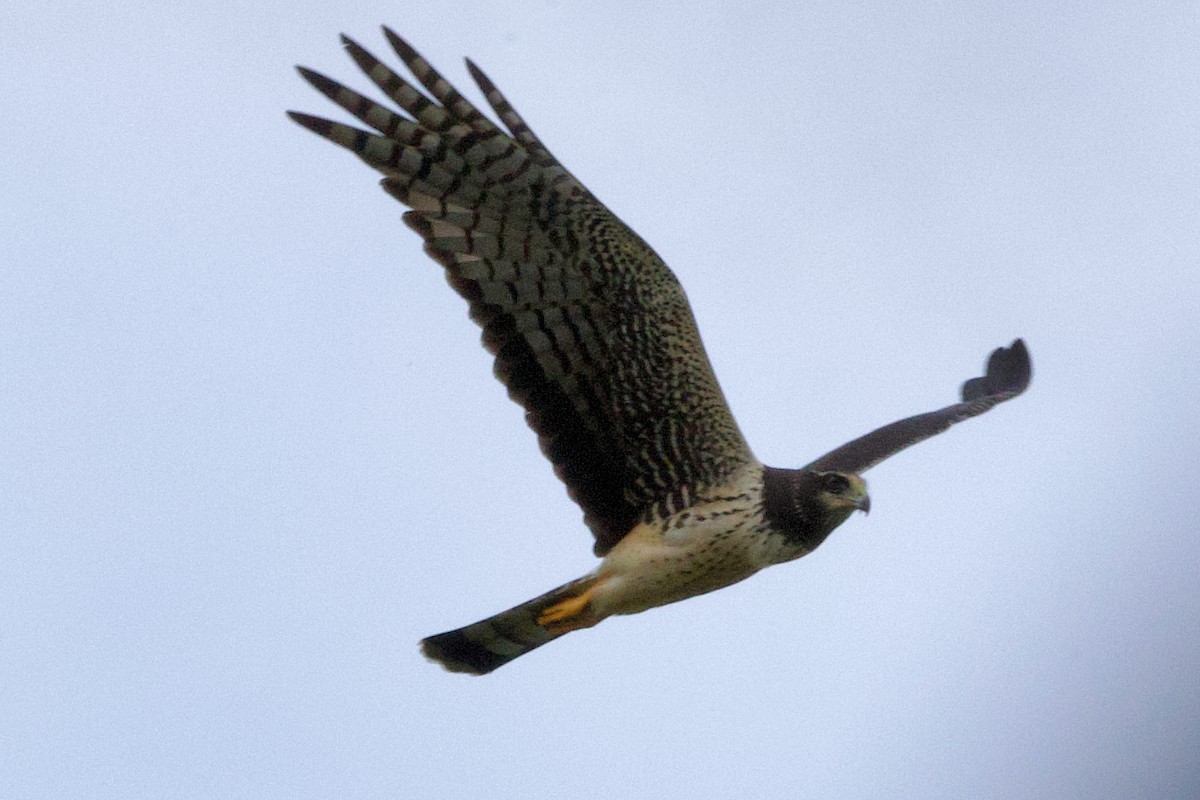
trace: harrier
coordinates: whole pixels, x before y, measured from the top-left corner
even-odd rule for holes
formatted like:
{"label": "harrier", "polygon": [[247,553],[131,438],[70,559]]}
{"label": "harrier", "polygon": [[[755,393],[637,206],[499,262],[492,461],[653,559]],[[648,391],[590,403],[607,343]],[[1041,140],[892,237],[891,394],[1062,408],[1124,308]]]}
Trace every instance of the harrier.
{"label": "harrier", "polygon": [[631,614],[729,586],[764,568],[808,555],[855,510],[867,512],[870,504],[862,472],[900,451],[1022,393],[1032,377],[1028,351],[1020,339],[991,353],[984,375],[962,385],[960,402],[884,426],[793,470],[764,466],[752,453],[732,416],[706,355],[683,288],[659,256],[559,163],[485,75],[469,59],[466,65],[503,127],[483,115],[402,39],[384,28],[392,49],[426,91],[422,92],[352,40],[342,37],[349,55],[398,110],[382,105],[310,69],[298,68],[305,80],[372,130],[289,111],[295,122],[353,153],[383,175],[382,188],[410,209],[403,220],[424,239],[424,250],[444,267],[449,284],[467,301],[486,348],[495,356],[495,374],[524,410],[544,452],[582,512],[602,562],[589,574],[486,620],[422,640],[422,652],[451,671],[485,674],[566,633],[594,625],[612,614]]}

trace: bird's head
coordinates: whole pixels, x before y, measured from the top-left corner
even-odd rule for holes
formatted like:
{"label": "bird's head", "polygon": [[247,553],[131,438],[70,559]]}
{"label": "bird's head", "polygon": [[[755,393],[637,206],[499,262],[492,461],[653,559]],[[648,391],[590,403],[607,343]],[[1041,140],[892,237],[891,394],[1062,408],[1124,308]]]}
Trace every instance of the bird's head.
{"label": "bird's head", "polygon": [[865,481],[859,476],[853,473],[837,471],[810,472],[815,480],[812,484],[815,504],[830,523],[830,530],[843,522],[853,511],[859,510],[869,514],[870,500]]}
{"label": "bird's head", "polygon": [[790,470],[767,468],[764,474],[764,516],[783,535],[807,551],[814,549],[855,510],[869,512],[870,502],[865,481],[857,474],[843,471],[802,469]]}

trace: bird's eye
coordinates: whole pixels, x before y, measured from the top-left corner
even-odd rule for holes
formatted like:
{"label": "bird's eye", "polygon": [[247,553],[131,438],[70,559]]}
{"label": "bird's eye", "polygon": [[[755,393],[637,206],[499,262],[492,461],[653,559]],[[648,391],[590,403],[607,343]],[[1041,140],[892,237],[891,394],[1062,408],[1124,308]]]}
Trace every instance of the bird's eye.
{"label": "bird's eye", "polygon": [[840,494],[846,491],[850,485],[849,480],[843,475],[835,473],[830,473],[823,476],[824,489],[829,492],[835,494]]}

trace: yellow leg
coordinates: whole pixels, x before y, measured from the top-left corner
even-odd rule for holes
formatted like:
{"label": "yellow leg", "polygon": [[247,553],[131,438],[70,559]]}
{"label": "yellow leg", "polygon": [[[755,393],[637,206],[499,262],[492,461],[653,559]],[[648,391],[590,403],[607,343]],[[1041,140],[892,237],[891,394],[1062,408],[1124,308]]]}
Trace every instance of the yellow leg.
{"label": "yellow leg", "polygon": [[537,623],[552,633],[559,634],[593,626],[599,622],[598,618],[588,612],[592,593],[602,581],[595,581],[587,586],[578,594],[573,595],[546,608],[538,615]]}

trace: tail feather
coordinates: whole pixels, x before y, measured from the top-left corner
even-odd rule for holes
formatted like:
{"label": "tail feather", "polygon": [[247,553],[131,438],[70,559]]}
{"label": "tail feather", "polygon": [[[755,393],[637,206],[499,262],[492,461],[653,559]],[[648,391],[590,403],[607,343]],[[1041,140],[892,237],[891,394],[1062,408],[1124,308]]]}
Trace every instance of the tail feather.
{"label": "tail feather", "polygon": [[538,619],[547,608],[578,595],[590,588],[595,580],[589,576],[566,584],[508,610],[467,626],[425,638],[420,643],[423,654],[449,671],[480,675],[486,674],[566,633],[571,628],[551,630],[539,623]]}

